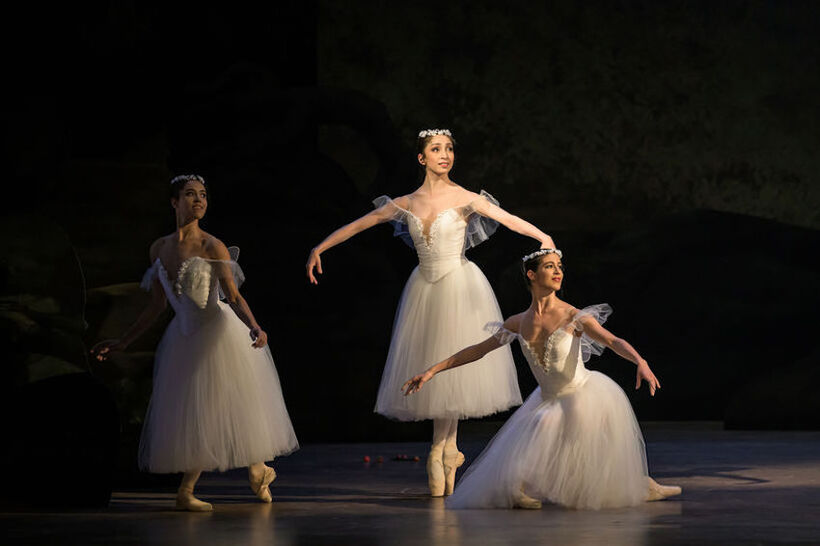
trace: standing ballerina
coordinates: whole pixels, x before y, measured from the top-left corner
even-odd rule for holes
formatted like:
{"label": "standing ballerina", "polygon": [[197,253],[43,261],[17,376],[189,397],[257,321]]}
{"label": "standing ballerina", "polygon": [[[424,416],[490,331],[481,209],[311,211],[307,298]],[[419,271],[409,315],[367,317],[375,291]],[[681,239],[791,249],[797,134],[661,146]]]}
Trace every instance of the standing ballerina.
{"label": "standing ballerina", "polygon": [[229,249],[218,239],[202,230],[198,224],[207,210],[207,194],[203,179],[196,175],[183,175],[171,180],[171,204],[175,211],[177,227],[175,232],[154,242],[150,249],[151,266],[146,273],[142,285],[150,294],[149,304],[136,321],[120,339],[102,341],[91,349],[98,360],[103,361],[113,352],[124,350],[154,322],[170,301],[175,313],[156,351],[153,388],[140,443],[139,466],[155,473],[184,473],[176,498],[176,509],[195,511],[211,511],[213,506],[193,496],[193,489],[202,471],[248,467],[251,487],[260,500],[272,502],[269,486],[277,474],[263,462],[296,450],[298,445],[284,402],[276,369],[267,345],[267,337],[237,288],[245,278]]}
{"label": "standing ballerina", "polygon": [[630,403],[618,385],[602,373],[587,370],[584,365],[592,353],[601,354],[606,346],[637,365],[636,389],[646,380],[652,397],[661,386],[647,363],[630,344],[600,326],[612,311],[607,304],[594,305],[579,310],[556,297],[564,275],[560,250],[543,249],[523,257],[524,270],[533,301],[527,310],[500,322],[486,325],[494,334],[480,343],[470,346],[443,360],[405,383],[405,394],[417,393],[437,373],[473,362],[517,339],[539,386],[504,425],[461,479],[458,491],[447,501],[450,508],[483,508],[500,507],[541,508],[541,498],[572,508],[591,509],[624,507],[681,494],[680,487],[660,485],[648,476],[644,441]]}
{"label": "standing ballerina", "polygon": [[402,396],[401,387],[407,377],[423,371],[427,363],[438,361],[463,346],[475,343],[483,337],[483,327],[487,322],[501,319],[501,313],[491,287],[479,268],[465,257],[465,251],[487,239],[500,223],[512,230],[535,239],[545,247],[554,247],[552,239],[529,223],[504,211],[488,193],[476,194],[454,183],[449,177],[454,161],[454,140],[449,129],[420,131],[417,141],[419,163],[426,173],[422,186],[412,193],[393,199],[383,196],[374,200],[375,210],[333,232],[312,250],[306,266],[310,283],[317,284],[314,268],[322,274],[321,253],[379,223],[392,222],[397,234],[416,250],[419,260],[404,289],[395,319],[390,347],[374,411],[388,417],[403,421],[434,420],[433,440],[427,463],[428,483],[432,496],[450,495],[453,491],[456,470],[465,460],[456,445],[458,419],[488,415],[522,403],[511,353],[508,348],[488,356],[472,368],[458,371],[419,396],[411,398]]}

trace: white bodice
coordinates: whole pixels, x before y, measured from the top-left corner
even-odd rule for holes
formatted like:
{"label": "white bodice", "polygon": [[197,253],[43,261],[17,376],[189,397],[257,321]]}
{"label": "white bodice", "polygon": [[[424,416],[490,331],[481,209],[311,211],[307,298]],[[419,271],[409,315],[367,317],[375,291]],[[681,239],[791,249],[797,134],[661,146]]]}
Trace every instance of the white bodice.
{"label": "white bodice", "polygon": [[147,270],[142,282],[142,287],[149,290],[154,280],[158,280],[181,325],[182,332],[187,335],[193,333],[216,313],[220,312],[220,297],[222,293],[218,283],[220,278],[232,275],[238,287],[243,281],[244,277],[237,263],[232,260],[213,260],[200,257],[191,257],[181,263],[175,280],[171,280],[167,271],[159,259]]}
{"label": "white bodice", "polygon": [[[423,221],[411,212],[398,206],[389,197],[383,196],[373,201],[377,207],[386,207],[395,230],[394,234],[401,237],[404,241],[415,249],[419,260],[419,270],[428,282],[436,282],[456,268],[466,263],[465,251],[487,239],[497,229],[497,222],[482,216],[474,210],[473,203],[443,210],[435,217],[429,227],[429,232],[425,234]],[[490,194],[482,190],[479,198],[497,205],[498,203]]]}
{"label": "white bodice", "polygon": [[501,323],[489,323],[485,328],[493,333],[497,340],[506,344],[517,338],[532,372],[541,389],[542,398],[546,399],[570,392],[583,385],[590,373],[584,364],[592,354],[601,354],[604,348],[584,334],[581,319],[590,316],[602,324],[611,312],[611,307],[605,303],[584,308],[576,313],[572,319],[553,332],[542,344],[529,342],[518,333],[505,329]]}
{"label": "white bodice", "polygon": [[580,353],[581,338],[562,328],[552,334],[547,340],[541,352],[537,347],[532,347],[523,337],[518,336],[520,345],[531,370],[541,389],[541,394],[544,399],[571,391],[583,384],[589,372],[585,367]]}
{"label": "white bodice", "polygon": [[429,229],[429,235],[425,235],[422,222],[418,217],[409,213],[410,220],[407,227],[419,259],[419,269],[423,276],[430,282],[435,282],[457,267],[461,266],[467,260],[464,254],[465,248],[465,235],[467,223],[460,209],[451,208],[439,213],[433,221]]}

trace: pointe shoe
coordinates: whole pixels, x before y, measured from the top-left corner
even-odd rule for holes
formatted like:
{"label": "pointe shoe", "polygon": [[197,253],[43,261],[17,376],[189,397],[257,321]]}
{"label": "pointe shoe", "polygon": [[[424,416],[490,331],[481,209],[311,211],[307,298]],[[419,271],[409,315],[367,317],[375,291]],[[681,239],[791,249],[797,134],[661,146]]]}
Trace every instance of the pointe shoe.
{"label": "pointe shoe", "polygon": [[440,497],[444,495],[445,491],[445,478],[444,469],[442,461],[442,450],[432,448],[428,456],[426,468],[428,476],[428,484],[430,491],[432,497]]}
{"label": "pointe shoe", "polygon": [[514,500],[514,507],[524,509],[529,509],[536,510],[542,508],[542,504],[540,500],[531,497],[527,495],[521,490]]}
{"label": "pointe shoe", "polygon": [[658,484],[652,477],[648,478],[649,483],[649,487],[647,499],[648,502],[662,500],[669,497],[679,495],[682,493],[682,488],[678,486],[666,486]]}
{"label": "pointe shoe", "polygon": [[465,462],[465,458],[462,452],[458,451],[452,452],[445,450],[443,458],[443,469],[445,480],[444,495],[453,495],[456,471]]}
{"label": "pointe shoe", "polygon": [[276,473],[273,468],[264,465],[264,473],[259,481],[251,480],[250,483],[251,488],[259,499],[266,503],[272,502],[272,497],[269,488],[270,483],[274,481],[276,477]]}
{"label": "pointe shoe", "polygon": [[180,487],[177,493],[175,508],[177,510],[197,512],[209,512],[213,510],[212,504],[197,499],[193,494],[193,488]]}

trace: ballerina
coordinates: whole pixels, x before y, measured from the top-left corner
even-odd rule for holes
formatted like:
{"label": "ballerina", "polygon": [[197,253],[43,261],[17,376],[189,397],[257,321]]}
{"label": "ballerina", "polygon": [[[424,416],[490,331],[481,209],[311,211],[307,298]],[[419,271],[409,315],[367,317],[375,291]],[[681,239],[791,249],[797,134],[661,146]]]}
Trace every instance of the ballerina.
{"label": "ballerina", "polygon": [[508,348],[483,359],[471,369],[458,371],[425,394],[409,400],[401,395],[401,385],[408,376],[421,372],[426,365],[482,338],[484,323],[502,318],[492,288],[479,268],[465,257],[465,251],[487,239],[500,223],[512,230],[535,239],[545,247],[554,247],[552,239],[531,224],[503,210],[487,191],[476,194],[451,181],[449,177],[455,158],[453,136],[448,129],[421,130],[417,138],[418,160],[426,175],[422,184],[415,192],[393,199],[383,195],[374,201],[375,210],[336,230],[312,249],[306,266],[308,279],[313,285],[318,283],[314,271],[322,273],[321,254],[357,234],[380,223],[391,221],[396,231],[418,254],[419,264],[406,283],[395,319],[390,347],[375,406],[375,412],[400,421],[434,420],[433,441],[427,461],[428,485],[433,496],[449,495],[453,491],[456,469],[465,461],[457,446],[458,419],[488,415],[521,404],[521,399],[512,355]]}
{"label": "ballerina", "polygon": [[607,304],[593,305],[580,310],[556,297],[564,276],[560,250],[543,249],[523,257],[524,273],[532,295],[532,303],[527,310],[500,322],[487,324],[491,336],[446,358],[403,384],[405,395],[416,393],[438,373],[473,362],[517,339],[539,385],[524,404],[508,420],[461,479],[458,489],[446,504],[451,508],[517,507],[534,509],[541,508],[541,498],[572,508],[593,509],[632,506],[642,502],[658,500],[681,493],[681,487],[660,485],[648,476],[644,440],[628,399],[618,385],[602,373],[587,370],[584,365],[592,353],[599,354],[607,347],[637,365],[636,390],[645,380],[653,397],[661,385],[647,363],[629,343],[608,331],[601,325],[612,311]]}
{"label": "ballerina", "polygon": [[244,277],[235,257],[220,240],[202,230],[198,224],[207,210],[207,195],[204,181],[199,175],[182,175],[171,180],[171,203],[175,211],[177,231],[156,241],[150,247],[151,266],[144,276],[142,287],[150,292],[150,301],[135,323],[120,338],[98,342],[91,351],[99,361],[105,361],[112,353],[124,350],[148,328],[171,302],[175,315],[156,350],[153,389],[140,442],[139,464],[141,468],[158,473],[184,472],[176,499],[176,509],[194,511],[211,511],[213,506],[196,498],[192,492],[201,472],[248,466],[251,488],[262,502],[272,502],[269,485],[276,477],[275,471],[263,463],[299,448],[284,402],[276,369],[267,344],[267,335],[257,322],[238,288]]}

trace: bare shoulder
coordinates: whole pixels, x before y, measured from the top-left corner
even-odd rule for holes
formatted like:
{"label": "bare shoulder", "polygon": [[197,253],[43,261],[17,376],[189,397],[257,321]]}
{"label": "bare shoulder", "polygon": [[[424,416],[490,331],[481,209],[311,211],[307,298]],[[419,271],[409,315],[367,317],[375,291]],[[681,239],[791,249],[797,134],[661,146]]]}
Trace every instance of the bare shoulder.
{"label": "bare shoulder", "polygon": [[508,330],[515,333],[520,333],[520,328],[524,313],[515,314],[509,317],[504,321],[503,327]]}
{"label": "bare shoulder", "polygon": [[413,194],[407,194],[394,198],[393,201],[395,205],[403,209],[407,210],[409,207],[411,196]]}
{"label": "bare shoulder", "polygon": [[221,240],[216,237],[206,233],[206,237],[204,243],[206,255],[212,258],[220,260],[230,260],[231,257],[227,247]]}
{"label": "bare shoulder", "polygon": [[173,235],[166,235],[155,240],[151,245],[149,251],[149,256],[152,263],[158,259],[163,249],[172,236]]}

